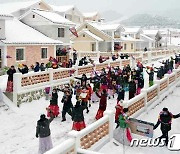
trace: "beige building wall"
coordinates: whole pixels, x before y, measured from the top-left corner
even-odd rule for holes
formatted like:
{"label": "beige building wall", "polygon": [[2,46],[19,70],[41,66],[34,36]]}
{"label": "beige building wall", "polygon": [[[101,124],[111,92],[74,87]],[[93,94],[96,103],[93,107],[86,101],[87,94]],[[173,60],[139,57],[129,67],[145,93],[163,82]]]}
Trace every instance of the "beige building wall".
{"label": "beige building wall", "polygon": [[[30,45],[28,46],[7,46],[7,55],[11,56],[13,58],[7,58],[7,65],[8,67],[12,65],[24,64],[28,65],[28,67],[35,64],[35,62],[43,63],[47,63],[49,60],[50,55],[51,56],[54,57],[54,52],[57,52],[55,51],[54,50],[54,45]],[[18,48],[24,48],[24,60],[20,61],[16,61],[16,49]],[[46,59],[41,59],[41,48],[43,47],[47,47],[48,49],[47,57],[49,57]]]}
{"label": "beige building wall", "polygon": [[[122,51],[127,52],[132,52],[136,51],[135,48],[136,48],[135,43],[136,42],[123,42],[122,44],[123,48]],[[133,47],[132,49],[131,47],[131,43]],[[126,45],[126,50],[125,47],[125,43]]]}
{"label": "beige building wall", "polygon": [[106,41],[110,41],[112,40],[105,35],[101,33],[97,30],[95,30],[92,26],[85,24],[81,27],[79,27],[81,28],[77,30],[78,34],[82,29],[87,29],[94,34],[99,37]]}
{"label": "beige building wall", "polygon": [[77,37],[73,40],[74,44],[73,43],[73,48],[79,51],[92,51],[92,44],[94,44],[94,49],[96,47],[96,43],[95,42],[92,38],[85,34],[80,35],[79,37]]}

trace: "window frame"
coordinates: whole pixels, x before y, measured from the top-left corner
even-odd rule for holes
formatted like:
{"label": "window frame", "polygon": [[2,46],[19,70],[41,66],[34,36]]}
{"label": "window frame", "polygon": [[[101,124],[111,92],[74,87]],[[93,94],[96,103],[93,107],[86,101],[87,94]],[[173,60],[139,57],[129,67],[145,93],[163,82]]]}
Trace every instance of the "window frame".
{"label": "window frame", "polygon": [[134,44],[132,42],[131,44],[131,50],[135,49],[134,48]]}
{"label": "window frame", "polygon": [[[25,47],[18,47],[16,48],[15,49],[15,54],[16,62],[20,62],[25,61]],[[19,49],[23,49],[23,60],[17,60],[17,50]]]}
{"label": "window frame", "polygon": [[125,42],[124,46],[124,50],[127,50],[127,44]]}
{"label": "window frame", "polygon": [[[58,32],[58,38],[65,38],[65,28],[63,27],[58,27]],[[64,33],[62,37],[61,34],[61,32],[60,34],[61,30],[59,30],[60,29],[64,29]]]}
{"label": "window frame", "polygon": [[[48,47],[41,47],[41,60],[48,59]],[[47,57],[45,58],[42,57],[42,49],[47,49]]]}

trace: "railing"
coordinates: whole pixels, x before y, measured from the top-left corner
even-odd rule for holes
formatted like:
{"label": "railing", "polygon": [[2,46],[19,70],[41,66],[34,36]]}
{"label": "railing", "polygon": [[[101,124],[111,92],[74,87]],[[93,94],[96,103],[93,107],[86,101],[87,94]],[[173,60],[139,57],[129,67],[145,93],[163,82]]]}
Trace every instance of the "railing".
{"label": "railing", "polygon": [[[71,139],[69,139],[63,143],[57,146],[45,154],[60,154],[71,153],[72,151],[77,153],[88,154],[101,154],[98,152],[94,152],[94,150],[97,151],[101,148],[108,142],[112,139],[113,135],[113,120],[114,120],[113,116],[114,116],[112,111],[105,111],[105,113],[104,117],[93,123],[86,128],[78,132],[76,131],[72,131],[68,134]],[[124,101],[123,103],[123,107],[127,107],[129,109],[128,114],[128,115],[132,117],[136,117],[140,115],[142,113],[147,111],[147,108],[151,108],[153,107],[149,105],[155,105],[158,103],[156,98],[160,98],[162,99],[158,99],[159,102],[165,97],[174,90],[176,85],[172,83],[176,81],[179,81],[180,77],[179,75],[180,71],[180,69],[176,69],[178,70],[174,70],[172,74],[167,74],[166,77],[160,80],[156,80],[154,85],[151,87],[141,91],[143,92],[128,101]],[[175,77],[175,81],[174,81],[174,77]]]}
{"label": "railing", "polygon": [[[41,98],[44,94],[44,88],[48,86],[53,88],[58,87],[62,84],[68,83],[73,77],[71,77],[71,72],[75,72],[74,75],[77,76],[84,74],[90,75],[90,74],[93,70],[100,71],[104,68],[105,69],[109,69],[107,68],[111,66],[114,67],[120,66],[122,68],[128,65],[133,66],[134,62],[134,58],[135,56],[135,61],[138,62],[138,61],[142,62],[146,61],[150,62],[153,57],[157,59],[160,54],[166,57],[166,54],[174,54],[174,51],[169,51],[164,50],[160,51],[156,51],[150,52],[150,51],[143,53],[139,52],[135,53],[131,53],[134,57],[129,57],[128,59],[120,59],[120,58],[115,61],[107,60],[106,62],[98,64],[92,65],[91,64],[86,66],[76,66],[72,68],[49,69],[48,70],[48,71],[34,73],[34,72],[22,75],[21,73],[15,73],[14,82],[14,86],[13,101],[16,105],[20,105],[23,102],[28,102],[37,99]],[[106,55],[111,55],[111,52],[103,53],[105,52],[91,52],[94,56],[102,54],[105,56]],[[174,82],[175,78],[174,74],[170,79],[170,84]],[[176,76],[180,77],[180,72],[177,72]],[[152,58],[150,57],[153,56]]]}

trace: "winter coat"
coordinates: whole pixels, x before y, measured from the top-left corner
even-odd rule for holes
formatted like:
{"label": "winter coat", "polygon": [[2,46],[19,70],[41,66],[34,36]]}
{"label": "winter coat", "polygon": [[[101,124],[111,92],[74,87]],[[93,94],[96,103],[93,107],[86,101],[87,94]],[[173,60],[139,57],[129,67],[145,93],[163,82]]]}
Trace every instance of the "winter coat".
{"label": "winter coat", "polygon": [[41,71],[45,71],[46,67],[42,65],[40,65],[40,69]]}
{"label": "winter coat", "polygon": [[160,112],[158,120],[155,126],[154,127],[155,130],[159,125],[160,124],[161,124],[161,128],[160,126],[161,131],[166,132],[171,130],[171,126],[172,118],[179,118],[180,116],[180,114],[174,115],[170,112],[169,111],[165,113],[163,110],[162,112]]}
{"label": "winter coat", "polygon": [[83,111],[85,108],[85,106],[80,106],[82,105],[78,106],[75,105],[74,109],[73,107],[72,116],[72,120],[75,122],[79,122],[84,121],[84,118]]}
{"label": "winter coat", "polygon": [[34,72],[39,72],[40,67],[38,66],[40,65],[36,65],[34,69]]}
{"label": "winter coat", "polygon": [[58,105],[58,94],[56,93],[52,93],[52,98],[50,102],[51,105]]}
{"label": "winter coat", "polygon": [[19,72],[21,72],[23,74],[29,73],[27,72],[29,71],[28,67],[25,67],[21,69],[19,68],[18,67]]}
{"label": "winter coat", "polygon": [[40,119],[37,123],[36,131],[37,137],[38,135],[41,139],[42,138],[50,136],[51,132],[50,134],[50,130],[49,126],[52,121],[54,118],[54,117],[49,118],[51,119],[44,118],[46,119]]}
{"label": "winter coat", "polygon": [[118,101],[123,100],[124,100],[125,94],[125,90],[123,89],[119,90],[118,91],[118,95],[117,99]]}
{"label": "winter coat", "polygon": [[119,124],[120,128],[125,128],[123,129],[128,128],[129,128],[129,126],[127,122],[128,116],[124,114],[121,114],[119,117]]}
{"label": "winter coat", "polygon": [[130,81],[129,84],[129,91],[135,93],[136,91],[136,83],[134,81]]}
{"label": "winter coat", "polygon": [[154,71],[149,72],[151,73],[147,72],[149,76],[149,81],[153,81],[154,79]]}
{"label": "winter coat", "polygon": [[144,88],[144,79],[142,78],[138,78],[138,88]]}
{"label": "winter coat", "polygon": [[12,81],[13,83],[13,74],[17,72],[16,71],[15,69],[11,69],[11,68],[7,71],[8,77],[8,81]]}
{"label": "winter coat", "polygon": [[103,94],[99,95],[97,92],[96,94],[100,99],[99,110],[105,111],[107,106],[107,94]]}
{"label": "winter coat", "polygon": [[67,111],[66,110],[68,111],[70,108],[73,108],[73,105],[71,100],[72,96],[73,95],[68,95],[70,96],[63,96],[62,103],[64,103],[63,108],[63,110]]}
{"label": "winter coat", "polygon": [[75,79],[79,79],[81,82],[81,86],[86,85],[88,79],[89,80],[92,78],[88,78],[85,76],[80,77],[82,78],[76,77],[75,78]]}
{"label": "winter coat", "polygon": [[122,115],[123,109],[123,107],[119,104],[118,104],[115,106],[116,110],[115,117],[115,121],[118,122],[119,116],[121,113]]}

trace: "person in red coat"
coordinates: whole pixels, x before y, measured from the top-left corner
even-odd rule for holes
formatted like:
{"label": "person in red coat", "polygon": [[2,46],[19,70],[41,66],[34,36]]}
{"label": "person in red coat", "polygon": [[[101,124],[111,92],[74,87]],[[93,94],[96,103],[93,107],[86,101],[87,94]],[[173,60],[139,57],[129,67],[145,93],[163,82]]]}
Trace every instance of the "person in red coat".
{"label": "person in red coat", "polygon": [[115,106],[116,110],[115,117],[115,123],[117,124],[116,128],[118,128],[119,124],[118,119],[119,121],[119,115],[123,113],[123,106],[121,105],[122,101],[118,101],[117,105]]}
{"label": "person in red coat", "polygon": [[98,110],[95,119],[96,117],[96,121],[97,120],[103,117],[103,114],[106,109],[107,105],[107,93],[105,89],[104,89],[101,94],[100,96],[97,92],[96,94],[100,99],[99,109]]}

